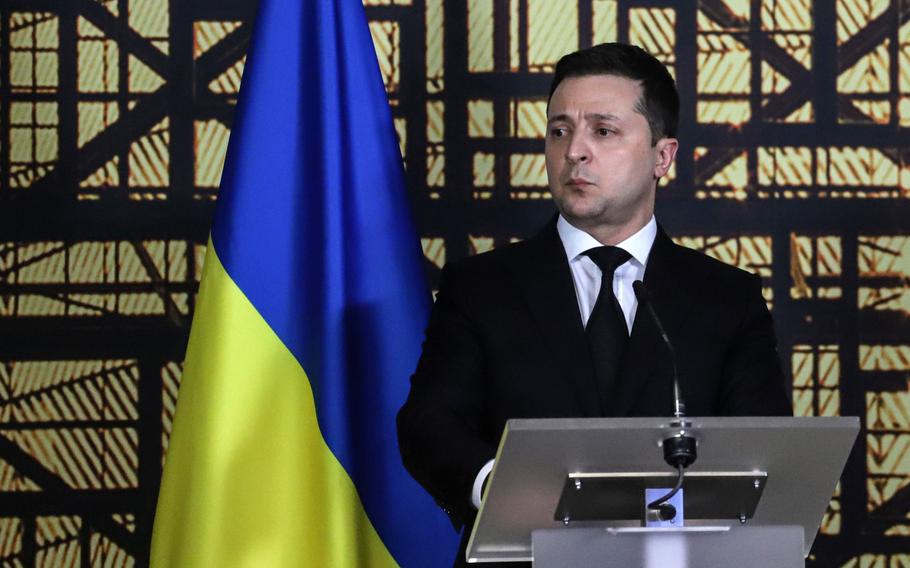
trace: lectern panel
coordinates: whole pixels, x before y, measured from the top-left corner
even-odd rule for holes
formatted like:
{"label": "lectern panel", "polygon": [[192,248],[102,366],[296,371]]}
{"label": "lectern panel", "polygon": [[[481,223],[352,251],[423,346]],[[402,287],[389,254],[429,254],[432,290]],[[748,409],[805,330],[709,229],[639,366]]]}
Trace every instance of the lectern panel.
{"label": "lectern panel", "polygon": [[[571,473],[566,478],[554,519],[567,524],[572,522],[607,520],[612,521],[641,519],[644,513],[646,489],[672,488],[677,480],[677,473],[655,472],[630,473],[626,472],[603,472],[599,473]],[[762,471],[744,472],[713,472],[693,471],[685,476],[683,487],[685,498],[685,515],[688,520],[740,520],[744,522],[753,517],[767,479],[767,473]]]}

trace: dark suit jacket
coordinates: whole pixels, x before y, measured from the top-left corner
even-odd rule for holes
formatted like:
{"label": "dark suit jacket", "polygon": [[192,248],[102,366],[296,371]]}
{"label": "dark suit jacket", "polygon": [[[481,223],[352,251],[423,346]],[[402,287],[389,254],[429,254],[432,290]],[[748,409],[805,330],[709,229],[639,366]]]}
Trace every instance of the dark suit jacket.
{"label": "dark suit jacket", "polygon": [[[672,368],[669,355],[646,311],[639,306],[614,397],[602,408],[566,255],[553,221],[533,239],[447,265],[442,271],[440,286],[409,397],[398,416],[399,443],[405,466],[448,513],[456,525],[471,524],[475,512],[469,501],[474,478],[485,463],[493,458],[506,421],[511,418],[629,416],[668,416],[672,414]],[[677,353],[679,378],[688,416],[743,415],[790,415],[791,409],[777,353],[772,321],[762,296],[758,277],[676,244],[660,229],[648,259],[644,282]]]}

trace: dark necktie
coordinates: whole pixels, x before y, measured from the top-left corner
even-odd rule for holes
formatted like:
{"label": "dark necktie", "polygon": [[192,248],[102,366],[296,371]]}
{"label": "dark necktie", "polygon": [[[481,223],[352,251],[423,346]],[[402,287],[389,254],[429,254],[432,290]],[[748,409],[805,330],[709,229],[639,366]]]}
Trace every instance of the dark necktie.
{"label": "dark necktie", "polygon": [[586,334],[589,344],[601,401],[601,407],[606,415],[611,415],[608,411],[612,406],[613,393],[622,359],[628,340],[628,328],[620,305],[613,292],[613,277],[616,268],[630,259],[631,255],[623,249],[611,246],[601,246],[584,252],[602,270],[602,283],[595,304],[586,326]]}

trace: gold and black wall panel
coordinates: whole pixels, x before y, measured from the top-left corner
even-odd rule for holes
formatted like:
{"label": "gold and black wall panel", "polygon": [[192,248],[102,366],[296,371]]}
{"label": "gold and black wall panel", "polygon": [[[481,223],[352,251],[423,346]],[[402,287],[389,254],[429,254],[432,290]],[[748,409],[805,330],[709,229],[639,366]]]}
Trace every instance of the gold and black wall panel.
{"label": "gold and black wall panel", "polygon": [[[910,126],[910,4],[905,0],[664,0],[365,0],[379,65],[390,98],[431,284],[446,261],[479,253],[531,235],[552,212],[544,169],[545,99],[554,63],[566,52],[608,40],[637,43],[664,61],[678,81],[683,101],[678,163],[658,191],[658,217],[680,243],[760,275],[778,328],[782,360],[791,377],[795,413],[805,416],[858,415],[862,432],[826,515],[809,565],[863,568],[910,566]],[[160,474],[167,444],[212,209],[217,192],[256,4],[245,0],[6,0],[0,7],[0,563],[4,566],[145,566]]]}

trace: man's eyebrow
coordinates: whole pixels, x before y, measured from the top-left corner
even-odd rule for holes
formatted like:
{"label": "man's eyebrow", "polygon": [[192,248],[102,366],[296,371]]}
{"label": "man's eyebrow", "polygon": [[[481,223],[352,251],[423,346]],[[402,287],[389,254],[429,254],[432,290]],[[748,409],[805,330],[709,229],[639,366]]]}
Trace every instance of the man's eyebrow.
{"label": "man's eyebrow", "polygon": [[584,115],[585,119],[589,121],[601,121],[620,120],[619,116],[611,113],[588,113]]}
{"label": "man's eyebrow", "polygon": [[[587,121],[602,121],[621,120],[619,116],[611,113],[587,113],[582,117]],[[564,121],[571,121],[571,117],[567,114],[563,113],[563,114],[554,115],[548,119],[548,123]]]}

